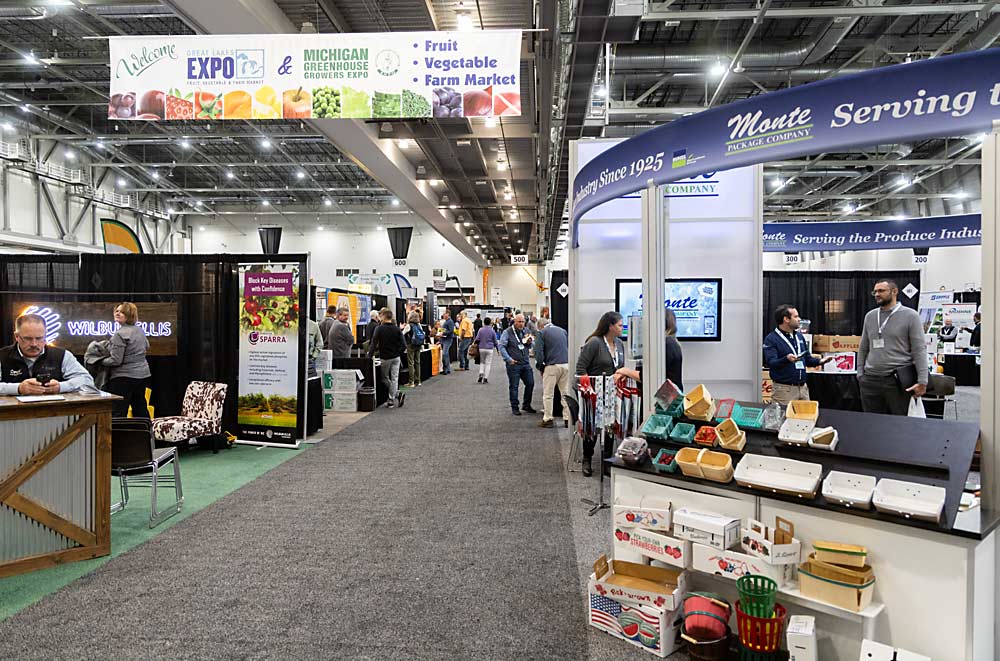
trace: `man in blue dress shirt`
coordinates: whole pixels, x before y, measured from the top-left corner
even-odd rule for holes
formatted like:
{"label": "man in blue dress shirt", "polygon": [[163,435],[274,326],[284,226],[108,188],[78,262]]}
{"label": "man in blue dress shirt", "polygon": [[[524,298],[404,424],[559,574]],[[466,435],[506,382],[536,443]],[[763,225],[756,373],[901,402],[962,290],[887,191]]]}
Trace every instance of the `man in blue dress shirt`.
{"label": "man in blue dress shirt", "polygon": [[774,314],[776,328],[765,337],[763,346],[764,364],[768,367],[773,385],[772,401],[784,406],[791,400],[810,400],[808,387],[806,383],[806,368],[819,366],[831,361],[832,357],[820,360],[808,352],[808,346],[803,335],[799,332],[800,318],[797,309],[789,305],[785,304],[777,307]]}

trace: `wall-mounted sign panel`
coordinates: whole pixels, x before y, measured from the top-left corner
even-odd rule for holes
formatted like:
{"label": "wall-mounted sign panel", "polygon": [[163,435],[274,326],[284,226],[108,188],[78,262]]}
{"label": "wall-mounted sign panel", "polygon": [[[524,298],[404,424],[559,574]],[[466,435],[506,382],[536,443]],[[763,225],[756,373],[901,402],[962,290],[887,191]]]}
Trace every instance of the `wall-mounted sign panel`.
{"label": "wall-mounted sign panel", "polygon": [[[848,251],[925,248],[951,246],[968,246],[981,245],[981,214],[963,214],[961,215],[916,218],[901,220],[789,223],[765,223],[763,231],[764,252],[832,251],[837,250]],[[926,260],[914,263],[927,264]]]}
{"label": "wall-mounted sign panel", "polygon": [[213,120],[286,119],[499,117],[521,115],[520,74],[521,30],[493,30],[460,32],[418,32],[270,35],[218,35],[109,37],[111,78],[108,112],[112,120]]}
{"label": "wall-mounted sign panel", "polygon": [[[84,354],[90,342],[109,339],[120,326],[113,318],[114,309],[122,301],[80,302],[58,302],[14,301],[13,308],[15,315],[33,313],[41,315],[46,321],[46,335],[47,343],[67,350],[79,356]],[[176,303],[146,303],[138,302],[138,318],[137,325],[143,328],[149,341],[148,356],[170,356],[177,355],[178,316]]]}

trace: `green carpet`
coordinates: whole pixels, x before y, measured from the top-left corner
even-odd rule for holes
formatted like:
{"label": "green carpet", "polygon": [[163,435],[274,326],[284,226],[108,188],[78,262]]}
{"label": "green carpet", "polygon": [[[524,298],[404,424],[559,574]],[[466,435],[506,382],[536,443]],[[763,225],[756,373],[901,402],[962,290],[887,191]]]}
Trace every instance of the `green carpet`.
{"label": "green carpet", "polygon": [[[152,529],[148,527],[150,497],[148,488],[130,488],[130,501],[126,509],[112,516],[112,554],[102,558],[69,564],[7,578],[0,579],[0,621],[5,619],[103,565],[112,558],[122,554],[150,539],[223,497],[264,474],[312,446],[304,445],[298,450],[237,445],[216,455],[199,449],[183,453],[180,459],[182,483],[185,501],[181,512]],[[158,503],[162,509],[173,497],[173,490],[160,488]],[[112,478],[112,502],[118,502],[120,492],[117,478]],[[172,468],[168,466],[160,474],[172,476]]]}

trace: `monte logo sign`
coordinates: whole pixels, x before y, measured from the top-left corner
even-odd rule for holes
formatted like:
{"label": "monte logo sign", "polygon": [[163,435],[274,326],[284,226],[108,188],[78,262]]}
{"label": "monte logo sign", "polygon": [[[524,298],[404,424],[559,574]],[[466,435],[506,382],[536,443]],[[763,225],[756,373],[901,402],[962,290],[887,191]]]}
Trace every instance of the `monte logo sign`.
{"label": "monte logo sign", "polygon": [[789,112],[774,116],[765,116],[763,109],[752,113],[748,112],[731,117],[727,124],[731,130],[729,135],[730,139],[726,144],[726,156],[807,140],[812,137],[812,109],[797,107]]}

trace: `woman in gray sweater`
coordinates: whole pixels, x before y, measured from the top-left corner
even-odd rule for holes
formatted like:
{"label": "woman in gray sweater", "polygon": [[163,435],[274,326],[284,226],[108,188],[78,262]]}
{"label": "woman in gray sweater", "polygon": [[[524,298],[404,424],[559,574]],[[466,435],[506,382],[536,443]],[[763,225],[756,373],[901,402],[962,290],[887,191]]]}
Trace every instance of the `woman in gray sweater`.
{"label": "woman in gray sweater", "polygon": [[149,418],[145,400],[145,389],[148,385],[151,374],[146,358],[149,342],[142,327],[136,324],[138,320],[138,311],[135,303],[125,302],[115,307],[114,318],[120,326],[111,338],[109,345],[110,356],[103,360],[103,364],[111,368],[110,377],[106,390],[124,398],[113,405],[112,413],[113,417],[126,417],[130,406],[134,417]]}
{"label": "woman in gray sweater", "polygon": [[[624,345],[620,338],[623,331],[623,316],[616,311],[608,311],[600,318],[597,328],[587,339],[579,354],[575,371],[576,375],[607,376],[617,375],[627,369],[624,365],[625,359]],[[582,473],[586,478],[592,475],[592,458],[597,438],[585,438],[583,444]],[[605,446],[605,453],[609,455],[610,446]]]}

